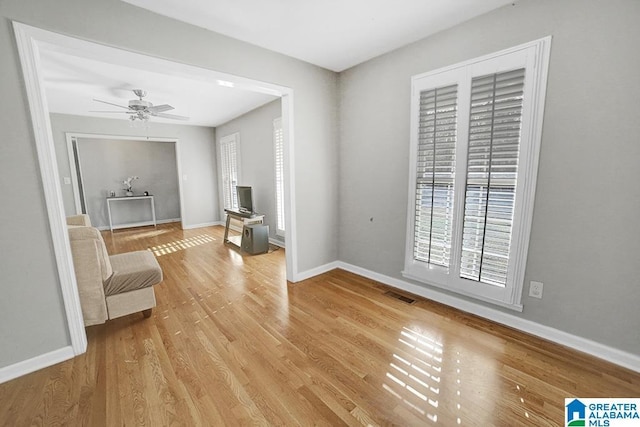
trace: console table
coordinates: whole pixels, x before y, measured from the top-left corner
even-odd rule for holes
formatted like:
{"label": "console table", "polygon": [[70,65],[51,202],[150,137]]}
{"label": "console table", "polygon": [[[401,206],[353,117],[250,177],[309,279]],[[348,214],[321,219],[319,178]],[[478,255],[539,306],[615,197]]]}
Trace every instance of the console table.
{"label": "console table", "polygon": [[225,209],[225,213],[227,214],[224,237],[224,243],[230,243],[240,248],[241,248],[242,235],[229,237],[229,229],[231,217],[232,218],[241,222],[243,226],[242,234],[244,231],[244,227],[248,225],[257,224],[263,224],[264,216],[259,214],[251,213],[246,213],[229,209]]}
{"label": "console table", "polygon": [[[154,196],[150,195],[142,195],[138,196],[112,197],[106,197],[110,230],[133,227],[148,226],[150,225],[157,226],[154,200]],[[146,200],[150,202],[151,220],[122,224],[118,224],[114,225],[112,221],[112,203],[130,202],[134,200]]]}

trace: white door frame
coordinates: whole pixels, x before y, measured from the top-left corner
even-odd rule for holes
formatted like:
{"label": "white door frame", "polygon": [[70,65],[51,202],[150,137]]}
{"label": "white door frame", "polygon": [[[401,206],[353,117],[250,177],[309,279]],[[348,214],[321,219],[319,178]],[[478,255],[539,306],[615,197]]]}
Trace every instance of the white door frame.
{"label": "white door frame", "polygon": [[167,74],[202,81],[216,81],[220,84],[282,97],[282,110],[285,156],[285,176],[286,238],[287,245],[286,256],[287,279],[296,282],[298,277],[295,196],[294,179],[293,90],[286,87],[153,57],[95,43],[30,26],[13,21],[13,25],[25,83],[42,181],[54,252],[73,352],[77,355],[85,352],[87,343],[68,237],[48,106],[42,75],[40,51],[51,50],[156,72],[160,70]]}
{"label": "white door frame", "polygon": [[[182,174],[180,150],[180,142],[179,138],[163,137],[129,136],[67,132],[65,134],[70,165],[70,172],[76,212],[78,214],[82,213],[81,208],[79,184],[77,178],[79,172],[77,167],[81,166],[76,163],[74,154],[72,140],[80,138],[137,141],[154,142],[165,142],[174,143],[176,159],[180,212],[181,226],[185,230],[185,212],[183,200],[183,193]],[[76,144],[76,148],[79,156],[79,148]]]}

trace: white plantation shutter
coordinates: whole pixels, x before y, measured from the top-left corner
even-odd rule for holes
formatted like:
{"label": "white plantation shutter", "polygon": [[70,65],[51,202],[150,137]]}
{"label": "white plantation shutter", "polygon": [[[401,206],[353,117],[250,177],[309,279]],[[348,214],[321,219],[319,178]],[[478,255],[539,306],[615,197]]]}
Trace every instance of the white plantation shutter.
{"label": "white plantation shutter", "polygon": [[236,188],[238,181],[238,147],[237,138],[238,134],[234,134],[221,138],[219,146],[221,179],[222,186],[223,204],[225,209],[237,209],[238,207]]}
{"label": "white plantation shutter", "polygon": [[450,263],[455,165],[456,122],[457,112],[457,86],[454,85],[420,92],[419,125],[415,203],[414,259],[448,268]]}
{"label": "white plantation shutter", "polygon": [[532,217],[538,155],[542,129],[542,118],[551,38],[546,38],[462,63],[412,77],[410,175],[405,266],[402,273],[405,277],[517,310],[521,310],[521,298]]}
{"label": "white plantation shutter", "polygon": [[273,123],[274,154],[275,172],[275,185],[276,207],[276,235],[284,236],[285,228],[284,195],[284,138],[281,118],[276,118]]}
{"label": "white plantation shutter", "polygon": [[460,275],[465,278],[504,287],[506,283],[515,201],[525,70],[519,69],[511,71],[473,78],[471,86],[471,97],[466,190]]}

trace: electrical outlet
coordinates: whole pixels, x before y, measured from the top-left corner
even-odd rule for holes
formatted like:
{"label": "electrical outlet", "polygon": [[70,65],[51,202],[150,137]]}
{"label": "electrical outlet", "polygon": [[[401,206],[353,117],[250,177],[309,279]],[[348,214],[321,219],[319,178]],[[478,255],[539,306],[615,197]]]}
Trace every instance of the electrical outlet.
{"label": "electrical outlet", "polygon": [[529,296],[541,299],[543,294],[543,283],[541,282],[531,281],[530,283]]}
{"label": "electrical outlet", "polygon": [[64,177],[63,180],[64,180],[64,184],[66,185],[70,185],[71,183],[71,178],[69,177]]}

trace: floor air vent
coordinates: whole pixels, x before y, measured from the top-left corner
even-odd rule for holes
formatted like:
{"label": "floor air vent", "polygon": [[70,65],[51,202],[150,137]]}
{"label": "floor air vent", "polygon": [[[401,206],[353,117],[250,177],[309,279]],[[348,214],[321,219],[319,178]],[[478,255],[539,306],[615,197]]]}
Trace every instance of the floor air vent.
{"label": "floor air vent", "polygon": [[416,302],[416,300],[392,291],[389,291],[385,292],[385,296],[386,295],[399,300],[408,304],[412,304]]}

